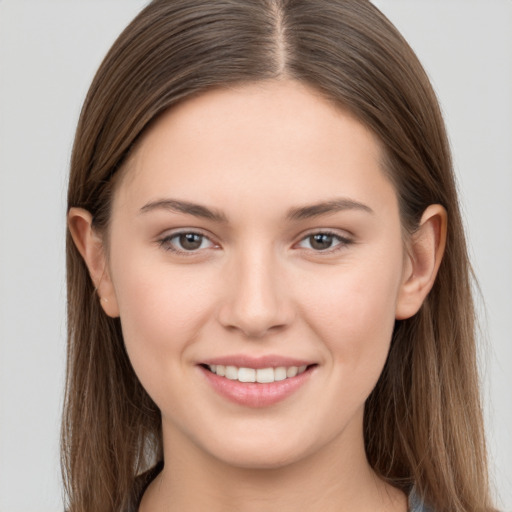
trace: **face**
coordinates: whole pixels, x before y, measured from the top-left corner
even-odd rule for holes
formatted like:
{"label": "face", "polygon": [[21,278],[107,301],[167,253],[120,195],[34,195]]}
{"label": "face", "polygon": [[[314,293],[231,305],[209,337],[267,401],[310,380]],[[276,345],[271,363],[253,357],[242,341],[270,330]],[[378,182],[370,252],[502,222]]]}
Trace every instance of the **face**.
{"label": "face", "polygon": [[364,401],[375,385],[385,362],[408,268],[395,190],[383,172],[379,144],[371,133],[355,119],[301,84],[283,81],[249,85],[212,91],[187,101],[165,114],[146,134],[126,166],[115,193],[110,230],[108,268],[129,357],[142,384],[161,410],[165,440],[234,465],[249,467],[276,467],[336,446],[350,446],[361,442]]}

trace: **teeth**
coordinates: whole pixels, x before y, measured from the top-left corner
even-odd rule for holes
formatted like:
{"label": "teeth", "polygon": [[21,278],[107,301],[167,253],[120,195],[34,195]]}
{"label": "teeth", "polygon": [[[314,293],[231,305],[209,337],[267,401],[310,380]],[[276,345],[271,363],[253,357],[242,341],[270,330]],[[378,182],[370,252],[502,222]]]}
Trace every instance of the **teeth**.
{"label": "teeth", "polygon": [[225,377],[229,379],[230,380],[238,380],[238,370],[236,367],[232,366],[226,366],[225,369]]}
{"label": "teeth", "polygon": [[284,367],[279,367],[274,369],[274,380],[277,381],[285,380],[287,377],[287,369]]}
{"label": "teeth", "polygon": [[258,369],[256,372],[256,378],[257,382],[262,383],[270,383],[275,381],[275,373],[273,368],[266,368],[262,369]]}
{"label": "teeth", "polygon": [[239,368],[238,371],[238,380],[241,382],[255,382],[256,378],[256,371],[255,369],[247,368]]}
{"label": "teeth", "polygon": [[288,367],[286,373],[288,378],[296,376],[298,372],[298,367]]}
{"label": "teeth", "polygon": [[302,373],[306,370],[307,366],[305,365],[299,367],[295,366],[287,367],[268,368],[256,369],[252,368],[218,365],[209,365],[208,367],[211,372],[231,380],[237,380],[246,383],[252,383],[256,382],[261,383],[270,383],[284,380],[293,377]]}

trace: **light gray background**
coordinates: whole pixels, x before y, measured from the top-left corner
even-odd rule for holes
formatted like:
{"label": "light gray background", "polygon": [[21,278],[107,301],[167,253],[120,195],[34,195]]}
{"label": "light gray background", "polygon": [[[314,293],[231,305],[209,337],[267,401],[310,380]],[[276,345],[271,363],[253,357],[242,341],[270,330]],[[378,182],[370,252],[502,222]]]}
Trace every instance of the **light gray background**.
{"label": "light gray background", "polygon": [[[97,66],[119,32],[146,2],[141,0],[0,0],[0,512],[56,512],[62,510],[58,452],[59,420],[62,398],[65,352],[64,231],[66,176],[73,134],[82,101]],[[414,47],[433,80],[446,115],[475,266],[485,300],[487,315],[482,314],[483,329],[488,345],[483,351],[482,366],[491,467],[501,508],[512,512],[512,340],[507,323],[512,317],[512,0],[375,0],[376,4],[388,15]]]}

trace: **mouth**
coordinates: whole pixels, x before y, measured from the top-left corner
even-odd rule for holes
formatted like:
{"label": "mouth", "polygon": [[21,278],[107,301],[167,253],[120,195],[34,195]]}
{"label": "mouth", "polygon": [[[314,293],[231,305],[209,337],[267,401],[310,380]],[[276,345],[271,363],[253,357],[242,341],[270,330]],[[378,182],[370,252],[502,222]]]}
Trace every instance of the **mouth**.
{"label": "mouth", "polygon": [[316,365],[286,366],[260,368],[240,367],[229,365],[213,364],[211,365],[201,365],[206,369],[217,376],[243,383],[255,383],[266,384],[283,381],[287,379],[293,378],[305,372],[310,367]]}
{"label": "mouth", "polygon": [[211,361],[198,365],[206,381],[217,394],[233,403],[246,407],[257,408],[272,406],[295,394],[309,382],[319,364],[304,364],[304,361],[278,360],[273,359],[247,360],[240,361],[240,366],[235,365],[233,360],[229,361]]}

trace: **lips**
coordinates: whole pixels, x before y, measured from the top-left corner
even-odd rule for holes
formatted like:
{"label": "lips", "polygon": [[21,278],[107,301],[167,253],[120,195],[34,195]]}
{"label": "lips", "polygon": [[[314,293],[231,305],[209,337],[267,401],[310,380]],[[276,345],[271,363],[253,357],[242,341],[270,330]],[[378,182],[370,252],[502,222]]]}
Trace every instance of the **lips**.
{"label": "lips", "polygon": [[276,404],[284,400],[299,390],[309,380],[314,368],[318,365],[306,361],[274,356],[268,356],[260,358],[253,358],[242,356],[234,356],[209,360],[198,365],[207,381],[218,394],[234,403],[248,407],[264,407]]}

